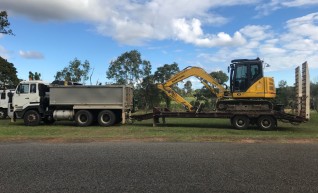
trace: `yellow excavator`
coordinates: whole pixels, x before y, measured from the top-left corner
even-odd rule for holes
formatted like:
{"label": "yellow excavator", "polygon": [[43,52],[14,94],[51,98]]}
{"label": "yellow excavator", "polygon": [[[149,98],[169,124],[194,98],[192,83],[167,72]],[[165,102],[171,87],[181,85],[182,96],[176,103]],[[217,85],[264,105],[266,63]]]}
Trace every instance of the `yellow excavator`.
{"label": "yellow excavator", "polygon": [[233,111],[231,110],[239,111],[250,110],[248,111],[270,110],[279,107],[272,102],[276,95],[276,91],[273,77],[264,77],[263,72],[264,62],[258,58],[256,59],[240,59],[232,60],[229,67],[230,77],[230,85],[229,87],[222,85],[213,77],[200,67],[188,67],[176,74],[164,83],[162,84],[157,84],[157,87],[164,92],[172,99],[181,104],[190,112],[194,112],[198,111],[198,107],[194,107],[180,95],[173,90],[172,86],[185,79],[192,77],[198,78],[206,88],[207,88],[217,97],[216,110],[223,111]]}

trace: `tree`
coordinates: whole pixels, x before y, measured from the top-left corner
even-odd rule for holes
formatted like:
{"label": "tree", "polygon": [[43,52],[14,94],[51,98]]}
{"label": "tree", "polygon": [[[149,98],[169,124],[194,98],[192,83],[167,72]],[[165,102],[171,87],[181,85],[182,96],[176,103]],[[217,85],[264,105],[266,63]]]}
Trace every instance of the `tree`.
{"label": "tree", "polygon": [[63,70],[57,72],[55,76],[54,76],[56,80],[62,80],[76,82],[80,82],[85,83],[89,78],[88,74],[90,70],[90,64],[88,60],[85,60],[83,64],[80,60],[79,61],[76,57],[73,61],[70,61],[69,66],[64,68]]}
{"label": "tree", "polygon": [[4,34],[13,35],[14,35],[12,31],[9,27],[10,27],[10,22],[8,20],[8,16],[6,11],[1,11],[0,14],[0,33]]}
{"label": "tree", "polygon": [[[155,82],[163,83],[165,82],[172,77],[172,76],[180,71],[177,63],[174,62],[173,64],[166,64],[162,67],[158,67],[156,72],[154,74],[154,78]],[[171,100],[166,94],[162,92],[162,96],[165,101],[167,108],[170,108]]]}
{"label": "tree", "polygon": [[166,64],[162,67],[158,67],[156,72],[154,73],[154,77],[157,82],[162,83],[163,83],[172,77],[172,75],[173,75],[179,72],[180,70],[177,63],[174,62],[173,64]]}
{"label": "tree", "polygon": [[228,81],[229,78],[227,74],[222,71],[214,71],[216,72],[211,72],[210,75],[217,80],[219,80],[217,81],[221,84],[223,84]]}
{"label": "tree", "polygon": [[134,91],[134,97],[136,100],[137,107],[140,109],[150,109],[160,104],[160,95],[155,83],[154,82],[154,76],[152,75],[145,77],[141,83],[142,84],[138,84],[136,89]]}
{"label": "tree", "polygon": [[[216,108],[215,107],[217,99],[215,95],[207,88],[204,86],[200,89],[195,90],[195,92],[194,96],[195,96],[197,101],[195,102],[200,102],[200,103],[204,102],[204,107],[210,109]],[[225,84],[228,80],[229,78],[227,74],[222,71],[215,71],[210,73],[210,75],[220,84]]]}
{"label": "tree", "polygon": [[19,82],[19,80],[17,76],[17,71],[13,64],[9,62],[5,59],[0,56],[0,87],[2,87],[2,88],[6,86],[15,87]]}
{"label": "tree", "polygon": [[287,85],[287,81],[283,80],[280,80],[278,84],[279,88],[285,88]]}
{"label": "tree", "polygon": [[311,94],[310,92],[311,104],[311,109],[314,109],[318,111],[318,82],[315,83],[311,82],[310,85],[310,90]]}
{"label": "tree", "polygon": [[289,106],[293,108],[295,104],[293,104],[295,100],[295,91],[294,87],[291,87],[287,85],[287,81],[283,80],[280,80],[278,83],[279,88],[276,89],[277,93],[276,99],[277,101],[285,106]]}
{"label": "tree", "polygon": [[192,90],[192,85],[191,81],[187,80],[189,81],[186,81],[185,85],[184,83],[184,88],[186,92],[187,95],[191,94]]}
{"label": "tree", "polygon": [[141,54],[136,50],[131,50],[133,51],[123,53],[123,54],[119,56],[116,60],[112,61],[111,62],[109,67],[106,73],[108,79],[115,79],[116,84],[131,84],[133,85],[142,81],[142,79],[150,75],[151,73],[151,65],[149,61],[141,59]]}

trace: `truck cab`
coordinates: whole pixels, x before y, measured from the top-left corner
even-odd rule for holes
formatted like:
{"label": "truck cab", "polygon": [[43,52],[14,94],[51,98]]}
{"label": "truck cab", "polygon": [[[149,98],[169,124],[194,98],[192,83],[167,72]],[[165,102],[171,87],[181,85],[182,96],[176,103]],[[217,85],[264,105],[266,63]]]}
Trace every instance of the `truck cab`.
{"label": "truck cab", "polygon": [[17,118],[22,118],[24,114],[27,110],[34,109],[38,109],[40,105],[41,96],[43,96],[43,87],[46,87],[46,84],[42,81],[22,81],[17,87],[15,91],[15,93],[13,97],[13,103],[12,101],[13,110],[15,113],[14,117]]}

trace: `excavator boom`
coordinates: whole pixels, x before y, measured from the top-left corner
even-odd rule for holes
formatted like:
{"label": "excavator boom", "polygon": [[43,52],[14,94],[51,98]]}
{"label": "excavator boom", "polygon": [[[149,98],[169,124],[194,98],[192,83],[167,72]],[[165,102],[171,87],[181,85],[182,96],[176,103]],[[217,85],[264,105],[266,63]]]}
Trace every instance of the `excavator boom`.
{"label": "excavator boom", "polygon": [[165,92],[167,96],[168,96],[172,99],[181,104],[189,111],[195,111],[195,108],[188,102],[171,88],[172,86],[173,85],[181,81],[193,76],[199,79],[211,92],[217,96],[217,98],[223,98],[226,90],[225,89],[221,84],[220,85],[216,79],[215,79],[203,69],[198,67],[188,67],[186,68],[175,75],[163,84],[157,84],[157,87],[161,90]]}

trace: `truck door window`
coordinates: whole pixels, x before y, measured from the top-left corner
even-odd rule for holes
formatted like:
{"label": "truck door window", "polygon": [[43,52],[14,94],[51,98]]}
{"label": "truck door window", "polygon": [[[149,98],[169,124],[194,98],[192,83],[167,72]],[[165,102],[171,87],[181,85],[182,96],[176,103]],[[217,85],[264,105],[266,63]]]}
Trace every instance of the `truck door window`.
{"label": "truck door window", "polygon": [[31,93],[36,93],[36,84],[31,84],[30,94]]}
{"label": "truck door window", "polygon": [[20,84],[18,88],[18,93],[23,94],[28,94],[29,92],[29,88],[30,88],[29,84]]}

